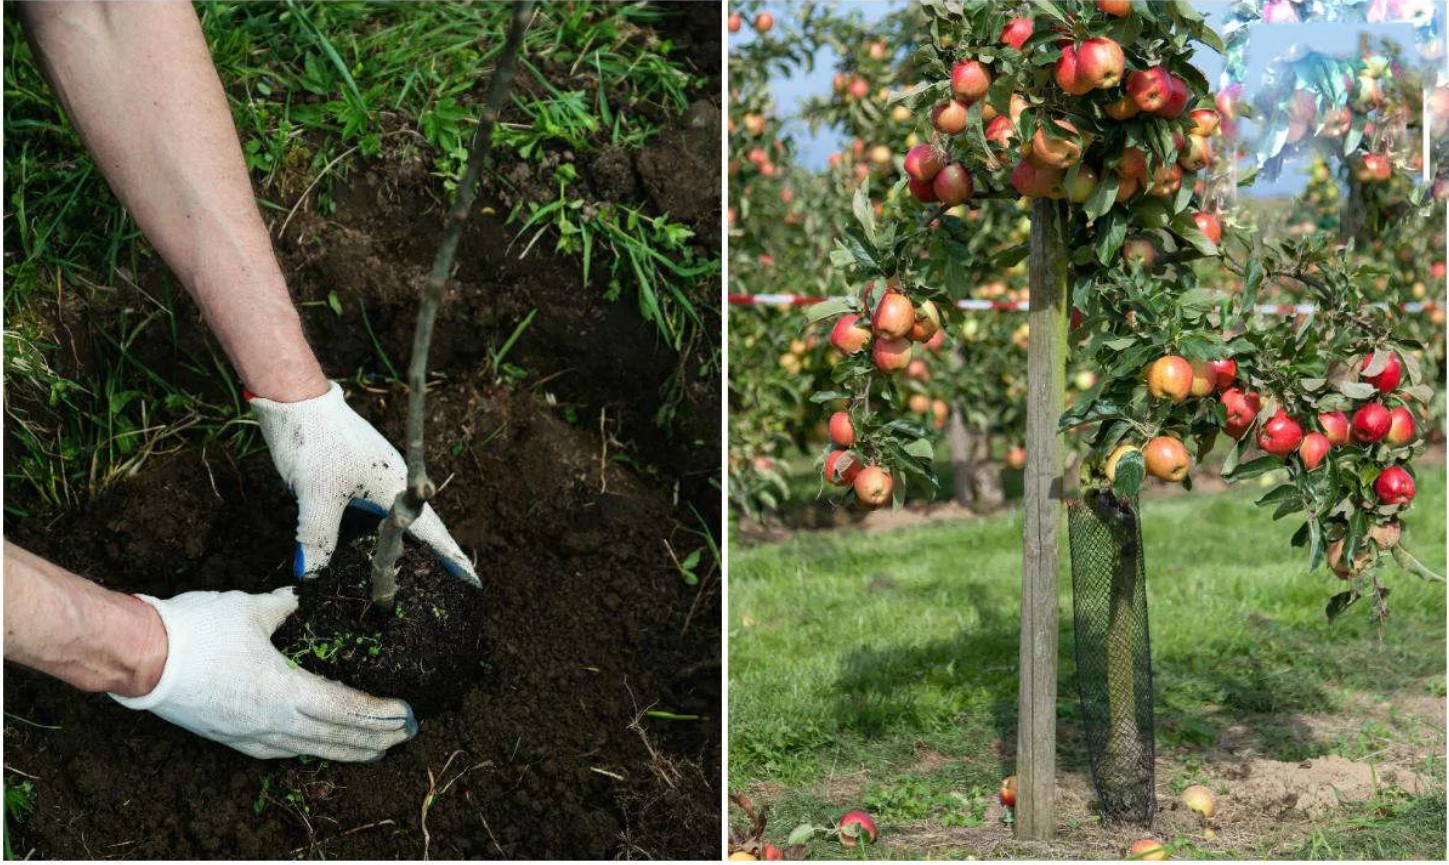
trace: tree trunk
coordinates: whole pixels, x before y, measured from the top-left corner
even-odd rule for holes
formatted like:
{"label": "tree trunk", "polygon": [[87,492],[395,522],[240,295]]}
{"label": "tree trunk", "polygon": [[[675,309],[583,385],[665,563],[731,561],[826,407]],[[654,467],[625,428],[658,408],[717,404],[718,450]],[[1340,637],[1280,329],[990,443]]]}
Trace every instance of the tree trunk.
{"label": "tree trunk", "polygon": [[953,484],[953,496],[956,503],[964,508],[971,508],[974,502],[973,487],[973,475],[975,470],[972,438],[966,427],[960,405],[953,405],[947,426],[946,435],[951,454],[951,460]]}
{"label": "tree trunk", "polygon": [[975,458],[973,466],[972,483],[975,500],[975,509],[981,513],[991,513],[1001,508],[1006,500],[1001,481],[1001,466],[991,459],[989,433],[984,430],[978,430],[972,438],[975,450]]}

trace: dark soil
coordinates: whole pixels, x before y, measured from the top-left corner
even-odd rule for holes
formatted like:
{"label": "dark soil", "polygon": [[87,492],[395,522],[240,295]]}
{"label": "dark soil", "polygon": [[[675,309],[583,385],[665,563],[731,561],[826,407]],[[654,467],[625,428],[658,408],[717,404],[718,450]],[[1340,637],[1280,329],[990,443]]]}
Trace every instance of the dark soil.
{"label": "dark soil", "polygon": [[[701,523],[720,533],[719,379],[700,375],[702,348],[678,357],[627,300],[605,301],[602,280],[585,283],[577,260],[550,255],[547,237],[525,257],[501,218],[521,196],[550,196],[551,163],[573,159],[595,195],[630,196],[655,213],[654,190],[694,184],[717,197],[718,148],[698,121],[719,106],[709,89],[658,141],[708,152],[669,164],[636,152],[551,153],[526,164],[501,163],[487,172],[479,200],[497,213],[470,222],[438,321],[428,406],[428,466],[441,488],[434,504],[482,578],[481,649],[456,649],[482,669],[447,672],[470,680],[423,717],[419,735],[374,764],[334,764],[311,760],[260,761],[18,667],[5,667],[6,770],[34,778],[34,809],[12,828],[13,849],[40,858],[615,858],[714,859],[719,855],[721,789],[720,585],[716,565],[705,552],[699,585],[686,585],[674,563],[703,545]],[[191,590],[266,590],[290,583],[296,508],[264,450],[241,455],[195,439],[174,452],[153,456],[76,512],[5,522],[6,537],[113,589],[165,596]],[[325,217],[300,208],[277,247],[315,349],[329,375],[342,381],[350,404],[395,443],[403,440],[406,389],[385,379],[384,355],[400,370],[408,354],[417,295],[438,241],[442,195],[421,158],[398,149],[353,171],[336,191],[337,211]],[[718,16],[693,12],[669,17],[670,35],[705,74],[718,76]],[[182,356],[146,358],[162,372],[205,368],[210,337],[192,305],[177,308]],[[488,358],[532,309],[537,314],[506,360],[527,373],[516,383],[503,379]],[[719,330],[719,286],[696,287],[710,327]],[[692,212],[698,238],[718,229],[717,201]],[[305,591],[345,593],[351,580],[329,573]],[[117,304],[90,309],[95,327],[113,326]],[[653,420],[665,401],[676,402],[674,423],[663,429]],[[388,631],[387,646],[414,658],[411,640]],[[715,38],[691,38],[693,17],[708,18]],[[424,624],[423,611],[403,596],[404,620]],[[647,717],[651,707],[700,719],[679,721]],[[665,382],[678,369],[686,387],[666,397]],[[155,261],[138,283],[165,278]],[[343,306],[340,317],[325,302],[333,291]]]}
{"label": "dark soil", "polygon": [[272,643],[302,668],[372,694],[403,699],[410,704],[418,718],[425,719],[458,703],[487,665],[483,630],[484,594],[447,573],[426,548],[409,545],[398,563],[398,588],[392,612],[386,612],[371,602],[371,555],[376,543],[375,532],[342,544],[325,571],[299,588],[299,609],[273,634]]}

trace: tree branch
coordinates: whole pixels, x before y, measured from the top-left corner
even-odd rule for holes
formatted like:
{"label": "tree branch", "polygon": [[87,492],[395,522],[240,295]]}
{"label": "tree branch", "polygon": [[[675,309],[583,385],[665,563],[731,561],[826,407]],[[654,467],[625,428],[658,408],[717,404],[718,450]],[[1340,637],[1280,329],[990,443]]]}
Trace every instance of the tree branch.
{"label": "tree branch", "polygon": [[443,237],[426,282],[416,324],[408,373],[409,396],[406,442],[407,487],[398,494],[379,528],[378,545],[373,559],[372,600],[380,607],[391,610],[396,592],[397,561],[401,555],[403,534],[437,490],[426,473],[424,445],[425,391],[432,332],[440,298],[451,274],[462,229],[471,212],[478,177],[491,149],[493,131],[508,94],[523,38],[532,14],[532,0],[515,3],[509,29],[469,151],[466,167],[455,200],[445,218]]}

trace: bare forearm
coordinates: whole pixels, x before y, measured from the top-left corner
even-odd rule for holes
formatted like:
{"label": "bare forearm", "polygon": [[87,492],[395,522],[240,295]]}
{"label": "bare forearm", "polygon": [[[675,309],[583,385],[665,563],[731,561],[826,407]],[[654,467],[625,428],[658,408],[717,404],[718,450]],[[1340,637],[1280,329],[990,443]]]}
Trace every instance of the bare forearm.
{"label": "bare forearm", "polygon": [[25,19],[53,87],[118,197],[197,302],[246,385],[257,394],[282,402],[320,396],[328,385],[308,345],[257,208],[226,100],[194,12],[188,2],[108,3],[22,3]]}
{"label": "bare forearm", "polygon": [[154,688],[164,668],[168,645],[165,628],[153,608],[134,597],[109,590],[65,570],[7,541],[5,545],[4,594],[5,658],[53,676],[85,691],[106,691],[125,696],[141,696]]}

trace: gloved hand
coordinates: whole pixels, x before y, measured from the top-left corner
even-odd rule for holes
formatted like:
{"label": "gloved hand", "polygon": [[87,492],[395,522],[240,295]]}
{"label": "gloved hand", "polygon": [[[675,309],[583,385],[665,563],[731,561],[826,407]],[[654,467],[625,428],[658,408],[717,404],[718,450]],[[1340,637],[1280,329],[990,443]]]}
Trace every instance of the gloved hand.
{"label": "gloved hand", "polygon": [[158,612],[167,632],[168,652],[161,677],[151,693],[133,698],[110,695],[125,707],[149,711],[189,731],[258,758],[291,757],[306,754],[337,761],[364,761],[380,757],[388,748],[413,737],[419,729],[411,708],[401,700],[376,698],[293,666],[270,642],[270,636],[299,604],[292,588],[284,588],[270,593],[252,594],[237,591],[185,593],[166,600],[137,595]]}
{"label": "gloved hand", "polygon": [[[406,463],[397,450],[374,428],[347,406],[340,386],[334,381],[325,395],[289,404],[252,396],[250,401],[278,470],[290,490],[298,497],[299,511],[294,572],[299,577],[310,577],[329,563],[337,545],[340,521],[347,506],[352,505],[384,515],[399,492],[406,488]],[[409,529],[409,535],[430,546],[453,575],[479,586],[475,570],[430,506],[426,505]]]}

